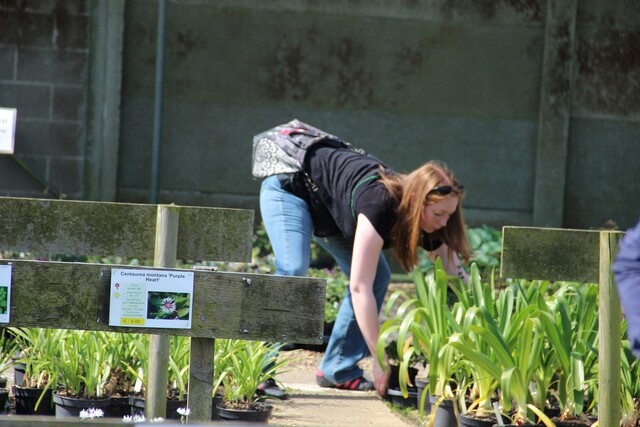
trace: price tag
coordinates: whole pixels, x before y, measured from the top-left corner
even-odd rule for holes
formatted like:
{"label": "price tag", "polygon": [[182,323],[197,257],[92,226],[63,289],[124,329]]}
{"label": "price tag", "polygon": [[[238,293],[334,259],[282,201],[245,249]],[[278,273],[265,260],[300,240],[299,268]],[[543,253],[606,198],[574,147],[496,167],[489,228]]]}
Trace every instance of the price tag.
{"label": "price tag", "polygon": [[144,324],[144,319],[142,318],[121,318],[120,323],[123,325],[130,325],[143,326]]}

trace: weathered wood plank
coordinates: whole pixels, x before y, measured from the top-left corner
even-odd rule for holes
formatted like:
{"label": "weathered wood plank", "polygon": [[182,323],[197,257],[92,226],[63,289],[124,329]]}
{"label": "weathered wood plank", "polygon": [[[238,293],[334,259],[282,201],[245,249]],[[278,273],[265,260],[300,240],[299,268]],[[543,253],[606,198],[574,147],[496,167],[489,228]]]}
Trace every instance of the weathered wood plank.
{"label": "weathered wood plank", "polygon": [[599,279],[599,232],[595,231],[526,227],[504,227],[503,232],[501,270],[501,277],[563,281],[572,281],[586,283],[597,283]]}
{"label": "weathered wood plank", "polygon": [[[299,343],[321,343],[324,315],[325,283],[324,279],[224,272],[194,271],[194,285],[192,330],[112,327],[108,325],[109,286],[112,268],[134,268],[136,267],[96,264],[1,260],[0,264],[13,264],[10,326],[15,326],[131,332],[170,335],[182,335],[205,338],[222,338],[294,342]],[[158,269],[166,271],[185,271],[177,269]]]}
{"label": "weathered wood plank", "polygon": [[[40,254],[64,254],[109,256],[113,255],[149,259],[154,258],[154,248],[157,205],[17,198],[0,197],[0,250],[16,252],[32,252]],[[251,260],[254,214],[252,210],[178,206],[180,214],[177,255],[178,259],[249,262]]]}
{"label": "weathered wood plank", "polygon": [[198,420],[211,420],[212,414],[212,400],[214,379],[214,368],[215,339],[201,338],[191,338],[190,349],[189,377],[188,381],[189,387],[188,405],[191,409],[191,418]]}
{"label": "weathered wood plank", "polygon": [[600,254],[599,259],[600,269],[599,292],[599,353],[598,366],[599,370],[598,397],[598,413],[599,425],[606,426],[613,426],[618,425],[621,418],[621,401],[620,397],[621,383],[621,340],[620,331],[622,320],[621,306],[612,272],[611,265],[616,256],[621,233],[600,232]]}
{"label": "weathered wood plank", "polygon": [[[150,335],[149,340],[149,352],[147,385],[145,403],[145,416],[150,419],[163,416],[166,412],[167,405],[166,392],[166,386],[168,382],[168,372],[170,353],[171,337],[166,335]],[[174,268],[176,264],[177,243],[180,212],[176,206],[158,205],[157,212],[154,263],[154,267]]]}

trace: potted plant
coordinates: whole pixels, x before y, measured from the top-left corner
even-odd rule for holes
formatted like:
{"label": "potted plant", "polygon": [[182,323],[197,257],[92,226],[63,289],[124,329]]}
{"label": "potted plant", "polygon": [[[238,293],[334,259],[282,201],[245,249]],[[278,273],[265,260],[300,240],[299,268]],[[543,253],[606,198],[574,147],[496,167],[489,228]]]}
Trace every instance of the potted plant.
{"label": "potted plant", "polygon": [[[542,350],[545,344],[542,323],[539,317],[539,306],[544,303],[535,287],[525,289],[517,283],[518,292],[512,291],[516,296],[513,304],[509,303],[503,309],[496,312],[499,323],[490,314],[486,308],[482,309],[484,321],[484,326],[471,326],[472,331],[486,341],[496,356],[494,363],[480,358],[473,359],[473,363],[482,363],[485,370],[491,373],[492,377],[500,379],[501,400],[503,411],[510,413],[514,425],[533,425],[533,418],[537,417],[547,426],[553,425],[550,419],[543,413],[542,409],[535,406],[529,387],[533,382],[540,363]],[[458,344],[457,348],[464,353],[462,346]]]}
{"label": "potted plant", "polygon": [[14,336],[19,349],[15,362],[23,364],[24,373],[21,381],[12,387],[12,392],[15,402],[15,410],[18,415],[53,415],[55,412],[52,399],[52,394],[57,378],[55,360],[58,355],[58,347],[62,330],[37,328],[8,328]]}
{"label": "potted plant", "polygon": [[[448,289],[448,277],[442,266],[441,260],[437,259],[432,273],[425,275],[418,269],[414,270],[414,280],[416,292],[416,298],[409,298],[400,305],[395,318],[388,320],[381,328],[377,345],[377,355],[380,365],[385,366],[384,356],[385,340],[391,335],[397,333],[397,342],[404,345],[397,350],[402,351],[400,367],[399,383],[403,393],[408,394],[406,378],[410,362],[414,353],[422,354],[428,361],[428,371],[431,411],[430,418],[438,417],[441,425],[457,425],[456,408],[453,401],[455,396],[451,384],[453,378],[457,370],[458,354],[456,350],[447,344],[450,335],[460,329],[457,323],[464,315],[464,305],[457,302],[450,308],[447,303]],[[419,405],[422,414],[424,405]],[[420,399],[426,399],[426,395]]]}
{"label": "potted plant", "polygon": [[497,414],[492,404],[497,398],[501,373],[498,368],[498,358],[497,354],[478,330],[488,329],[494,332],[498,330],[487,328],[487,317],[495,317],[499,311],[504,316],[511,316],[513,311],[509,309],[514,304],[514,293],[509,290],[503,292],[496,298],[494,275],[490,275],[490,285],[481,283],[479,271],[475,263],[470,268],[468,287],[460,287],[454,291],[467,308],[462,323],[462,331],[452,334],[449,340],[449,345],[453,346],[461,355],[460,364],[466,377],[459,382],[458,401],[461,410],[459,423],[461,427],[472,426],[481,426],[490,427],[497,423],[498,415],[502,420],[502,415]]}
{"label": "potted plant", "polygon": [[589,382],[596,382],[596,370],[598,330],[597,300],[598,290],[596,284],[576,286],[572,284],[563,284],[544,305],[540,305],[541,311],[540,316],[545,333],[549,341],[549,350],[555,357],[558,367],[556,374],[557,378],[557,399],[561,412],[557,419],[558,423],[568,421],[589,423],[584,414],[586,407],[585,397]]}
{"label": "potted plant", "polygon": [[9,336],[7,332],[3,331],[0,335],[0,413],[6,413],[9,402],[9,391],[7,388],[8,379],[4,376],[5,372],[14,366],[14,361],[13,356],[18,350],[19,343],[12,336]]}
{"label": "potted plant", "polygon": [[[169,360],[167,390],[167,398],[165,419],[180,419],[181,415],[176,411],[181,407],[186,407],[188,390],[189,358],[190,344],[189,337],[183,336],[172,336],[169,354]],[[130,396],[130,404],[132,408],[132,414],[140,416],[144,416],[145,408],[145,401],[144,392],[147,383],[145,374],[148,364],[148,336],[144,336],[135,342],[138,352],[139,360],[137,361],[138,369],[129,368],[129,371],[138,377],[139,386],[138,388],[141,392]]]}
{"label": "potted plant", "polygon": [[110,404],[104,416],[120,418],[127,415],[131,415],[130,397],[142,393],[142,384],[139,378],[140,373],[144,371],[145,366],[143,366],[144,360],[141,355],[146,353],[139,350],[146,347],[142,344],[146,335],[131,333],[106,333],[106,336],[109,340],[108,347],[110,351],[109,355],[111,368],[109,379],[105,387],[106,394],[110,396]]}
{"label": "potted plant", "polygon": [[[640,415],[638,410],[636,397],[640,395],[640,360],[635,357],[631,351],[631,345],[630,340],[626,339],[622,341],[623,347],[621,357],[621,384],[622,388],[621,399],[621,412],[622,418],[620,424],[621,427],[636,427],[640,419]],[[622,327],[626,334],[627,321],[624,319]]]}
{"label": "potted plant", "polygon": [[272,406],[262,402],[263,397],[257,395],[258,386],[267,379],[275,377],[291,359],[278,360],[273,351],[273,347],[263,342],[241,341],[234,341],[234,350],[229,357],[229,372],[224,376],[223,383],[225,393],[223,402],[218,405],[219,415],[221,419],[241,421],[266,422],[271,414]]}
{"label": "potted plant", "polygon": [[231,356],[239,345],[240,341],[227,339],[216,339],[214,346],[214,364],[213,368],[214,378],[214,382],[212,392],[212,420],[216,421],[220,419],[218,405],[220,405],[224,400],[225,393],[224,392],[223,382],[231,370],[232,364]]}
{"label": "potted plant", "polygon": [[181,407],[186,407],[187,399],[190,361],[189,357],[190,353],[190,341],[189,337],[183,336],[173,336],[171,340],[171,347],[169,355],[169,369],[168,380],[169,386],[167,392],[167,419],[180,419],[180,414],[176,411]]}
{"label": "potted plant", "polygon": [[108,345],[108,339],[103,332],[68,330],[61,336],[60,345],[60,354],[55,363],[59,386],[54,393],[53,400],[56,407],[56,417],[78,417],[81,411],[90,408],[105,410],[110,404],[109,396],[104,392],[110,376],[111,368]]}
{"label": "potted plant", "polygon": [[[386,345],[385,350],[386,356],[389,363],[390,375],[387,392],[385,399],[393,404],[402,408],[414,408],[418,406],[417,390],[416,383],[416,377],[420,369],[425,367],[426,363],[425,358],[419,353],[414,351],[408,352],[404,350],[412,343],[410,336],[404,344],[398,345],[398,340],[392,340]],[[400,386],[400,380],[406,385],[406,393],[404,393]],[[408,362],[404,364],[402,362],[402,357],[408,357]]]}

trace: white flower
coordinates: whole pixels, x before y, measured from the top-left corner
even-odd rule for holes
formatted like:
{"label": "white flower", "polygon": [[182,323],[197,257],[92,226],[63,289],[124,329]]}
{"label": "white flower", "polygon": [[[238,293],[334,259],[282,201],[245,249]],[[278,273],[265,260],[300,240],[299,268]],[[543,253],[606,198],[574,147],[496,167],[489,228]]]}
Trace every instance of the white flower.
{"label": "white flower", "polygon": [[89,408],[85,410],[81,410],[79,415],[81,419],[87,419],[100,418],[104,416],[104,413],[102,409],[93,408]]}
{"label": "white flower", "polygon": [[176,304],[173,298],[169,297],[167,297],[162,300],[162,302],[160,306],[160,310],[165,313],[170,314],[168,313],[173,313],[176,309]]}
{"label": "white flower", "polygon": [[164,420],[165,419],[161,417],[157,417],[152,419],[149,421],[152,423],[162,423]]}
{"label": "white flower", "polygon": [[181,416],[189,416],[190,414],[190,408],[186,407],[184,408],[180,407],[182,408],[178,408],[177,411]]}
{"label": "white flower", "polygon": [[145,422],[146,420],[145,416],[143,415],[136,415],[132,416],[124,416],[123,418],[123,422],[126,423],[130,423]]}

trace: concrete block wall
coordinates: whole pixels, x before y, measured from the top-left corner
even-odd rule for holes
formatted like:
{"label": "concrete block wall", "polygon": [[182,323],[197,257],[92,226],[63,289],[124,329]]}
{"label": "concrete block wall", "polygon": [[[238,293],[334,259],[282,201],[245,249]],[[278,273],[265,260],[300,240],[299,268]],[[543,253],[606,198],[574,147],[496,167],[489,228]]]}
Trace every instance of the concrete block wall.
{"label": "concrete block wall", "polygon": [[34,1],[15,0],[0,2],[0,107],[18,108],[15,144],[15,159],[7,155],[0,155],[0,195],[19,197],[60,197],[72,199],[82,199],[85,148],[86,142],[86,116],[88,73],[89,29],[88,0],[40,0]]}
{"label": "concrete block wall", "polygon": [[[595,0],[416,0],[399,2],[395,0],[268,0],[167,0],[163,125],[158,177],[160,202],[188,205],[258,208],[259,182],[250,178],[251,138],[257,132],[296,117],[341,136],[375,154],[400,171],[409,171],[430,158],[447,161],[468,190],[464,205],[470,225],[534,225],[575,228],[600,227],[611,219],[623,229],[636,223],[640,210],[640,154],[640,1]],[[0,0],[0,106],[18,106],[17,158],[25,161],[28,172],[8,156],[0,156],[0,195],[53,197],[42,189],[51,184],[66,198],[147,203],[150,195],[158,0]]]}

